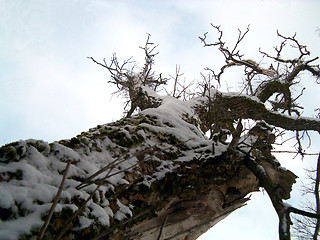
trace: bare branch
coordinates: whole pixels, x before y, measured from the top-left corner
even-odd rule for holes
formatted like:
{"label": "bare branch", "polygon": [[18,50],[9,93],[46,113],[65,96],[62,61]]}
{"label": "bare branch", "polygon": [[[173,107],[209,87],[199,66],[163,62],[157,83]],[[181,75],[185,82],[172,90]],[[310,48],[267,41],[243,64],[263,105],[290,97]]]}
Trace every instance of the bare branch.
{"label": "bare branch", "polygon": [[[317,164],[317,168],[315,182],[314,193],[316,205],[316,212],[320,217],[320,199],[319,192],[320,174],[320,152],[318,157]],[[315,230],[313,235],[313,239],[315,240],[318,238],[320,226],[320,218],[317,218],[317,221],[315,226]]]}
{"label": "bare branch", "polygon": [[289,212],[290,212],[304,216],[311,218],[320,219],[320,214],[313,213],[309,212],[299,209],[292,207],[290,207],[286,210]]}
{"label": "bare branch", "polygon": [[260,183],[264,188],[268,194],[275,210],[277,212],[279,220],[279,239],[282,240],[290,240],[290,224],[291,222],[289,214],[286,210],[284,203],[283,205],[282,197],[280,196],[278,191],[267,172],[265,170],[262,166],[258,164],[256,160],[251,158],[248,154],[246,158],[246,163],[248,167],[259,180]]}
{"label": "bare branch", "polygon": [[239,143],[240,137],[243,130],[242,119],[239,119],[237,126],[233,134],[231,135],[233,136],[232,140],[229,145],[228,148],[229,150],[233,150],[234,151],[238,145]]}
{"label": "bare branch", "polygon": [[159,234],[157,238],[157,240],[160,240],[161,238],[162,232],[167,220],[168,215],[166,215],[160,229]]}
{"label": "bare branch", "polygon": [[172,96],[178,98],[179,98],[181,93],[178,94],[178,96],[176,96],[177,91],[178,93],[179,78],[184,75],[184,73],[180,73],[180,65],[176,65],[176,70],[175,75],[174,77],[170,75],[169,76],[174,80],[174,84]]}

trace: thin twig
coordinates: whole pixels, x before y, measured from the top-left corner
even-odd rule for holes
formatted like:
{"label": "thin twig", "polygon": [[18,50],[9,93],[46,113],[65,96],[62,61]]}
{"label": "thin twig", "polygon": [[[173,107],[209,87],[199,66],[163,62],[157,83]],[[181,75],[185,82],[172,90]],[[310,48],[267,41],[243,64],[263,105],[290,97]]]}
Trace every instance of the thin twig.
{"label": "thin twig", "polygon": [[[99,170],[98,171],[87,178],[75,188],[78,190],[84,187],[82,186],[85,185],[86,182],[87,184],[90,180],[99,175],[103,172],[104,172],[109,169],[113,169],[115,165],[116,162],[123,157],[124,154],[121,155],[115,159],[115,160],[108,164],[106,166]],[[117,165],[129,159],[124,158],[126,159],[124,159],[117,163]],[[126,154],[130,151],[128,149],[125,154]]]}
{"label": "thin twig", "polygon": [[286,210],[290,213],[294,213],[297,214],[311,218],[320,219],[320,214],[308,212],[300,209],[298,209],[294,207],[290,207]]}
{"label": "thin twig", "polygon": [[[286,153],[299,154],[299,152],[295,151],[284,151],[278,150],[280,151],[270,151],[273,153]],[[320,153],[303,153],[303,155],[317,155]]]}
{"label": "thin twig", "polygon": [[[320,214],[320,201],[319,190],[320,172],[320,152],[318,157],[317,164],[317,169],[316,173],[315,186],[314,193],[316,201],[316,213],[319,214]],[[320,222],[319,219],[317,219],[314,233],[313,238],[315,240],[318,238],[320,226]]]}
{"label": "thin twig", "polygon": [[162,233],[164,227],[166,223],[168,215],[166,215],[160,229],[159,236],[158,234],[157,240],[160,240]]}
{"label": "thin twig", "polygon": [[93,240],[97,240],[105,236],[106,236],[115,230],[119,227],[120,227],[144,215],[147,215],[148,214],[148,210],[145,211],[140,213],[124,221],[122,221],[114,226],[105,231],[101,232],[99,235],[92,239]]}
{"label": "thin twig", "polygon": [[68,160],[63,177],[60,184],[58,191],[51,206],[49,213],[45,222],[40,231],[37,239],[40,240],[42,239],[47,228],[49,224],[53,214],[55,208],[57,204],[61,194],[63,185],[65,180],[66,179],[69,168],[70,168],[71,160]]}
{"label": "thin twig", "polygon": [[69,220],[69,221],[59,234],[57,238],[57,240],[60,240],[65,233],[71,228],[73,220],[83,211],[85,207],[89,200],[93,197],[95,193],[101,185],[97,185],[97,187],[95,189],[85,201],[86,202],[83,202],[81,207],[73,214]]}

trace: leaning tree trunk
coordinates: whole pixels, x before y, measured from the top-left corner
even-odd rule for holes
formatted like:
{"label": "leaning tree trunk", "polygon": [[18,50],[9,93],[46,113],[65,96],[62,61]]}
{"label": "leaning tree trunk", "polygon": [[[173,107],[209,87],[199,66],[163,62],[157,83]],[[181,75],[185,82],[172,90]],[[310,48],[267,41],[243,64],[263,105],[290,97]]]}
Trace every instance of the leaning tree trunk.
{"label": "leaning tree trunk", "polygon": [[[43,141],[29,140],[12,143],[0,148],[0,215],[1,239],[42,239],[196,239],[203,233],[237,209],[243,206],[249,199],[247,194],[258,190],[260,183],[248,157],[248,153],[255,158],[257,169],[269,176],[281,199],[287,199],[296,177],[293,173],[282,168],[270,153],[272,137],[268,124],[263,122],[246,135],[236,138],[235,132],[233,145],[220,141],[209,140],[203,132],[207,130],[206,123],[210,124],[210,110],[220,102],[225,111],[215,111],[216,119],[228,119],[231,112],[235,114],[234,118],[245,117],[247,111],[248,118],[263,119],[264,108],[258,106],[259,102],[249,98],[238,96],[237,108],[242,110],[238,114],[232,109],[235,96],[216,95],[211,98],[207,96],[185,102],[171,97],[161,98],[149,89],[141,87],[139,98],[146,108],[140,113],[106,125],[100,125],[69,140],[63,140],[49,144]],[[260,112],[255,115],[247,109],[250,104]],[[268,116],[272,122],[273,116]]]}

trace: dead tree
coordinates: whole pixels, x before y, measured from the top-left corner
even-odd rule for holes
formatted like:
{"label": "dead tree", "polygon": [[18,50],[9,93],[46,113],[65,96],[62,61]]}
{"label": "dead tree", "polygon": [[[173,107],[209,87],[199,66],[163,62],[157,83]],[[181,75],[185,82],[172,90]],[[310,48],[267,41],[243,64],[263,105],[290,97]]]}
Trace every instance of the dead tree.
{"label": "dead tree", "polygon": [[[296,86],[299,74],[307,70],[319,81],[320,70],[318,65],[312,65],[318,58],[308,59],[309,55],[307,48],[299,43],[296,38],[279,35],[283,42],[276,50],[275,56],[260,52],[273,62],[274,67],[267,69],[251,59],[244,59],[238,48],[249,29],[243,33],[239,30],[239,36],[234,47],[227,47],[220,27],[212,26],[218,33],[218,40],[209,44],[206,33],[201,39],[205,47],[216,46],[224,56],[226,62],[217,72],[207,67],[209,75],[203,74],[203,81],[199,83],[198,90],[193,91],[178,82],[180,73],[177,67],[173,96],[162,96],[156,91],[169,80],[152,71],[156,49],[149,36],[143,49],[145,53],[145,64],[140,70],[130,58],[121,65],[114,54],[110,64],[89,58],[110,72],[112,81],[127,98],[126,117],[116,122],[98,126],[71,139],[48,144],[43,141],[29,140],[12,143],[0,148],[0,187],[1,195],[5,197],[0,200],[0,216],[6,227],[2,235],[9,234],[17,237],[45,239],[195,239],[235,210],[244,206],[249,199],[248,194],[262,187],[266,190],[279,217],[279,236],[281,240],[290,239],[290,212],[318,218],[319,214],[304,211],[284,204],[283,200],[290,198],[290,193],[296,178],[295,174],[283,168],[272,154],[273,145],[277,137],[277,129],[281,128],[290,131],[320,131],[320,120],[301,116],[298,98],[291,93]],[[235,93],[224,93],[212,87],[212,81],[221,82],[224,71],[235,67],[242,67],[246,78],[243,91]],[[281,56],[287,42],[293,43],[299,52],[296,59],[285,59]],[[28,225],[22,227],[19,223],[29,220]],[[273,108],[265,107],[268,102]],[[298,152],[303,153],[299,144]],[[249,119],[252,125],[245,124]],[[300,134],[296,139],[300,143]],[[205,136],[210,131],[210,137]]]}

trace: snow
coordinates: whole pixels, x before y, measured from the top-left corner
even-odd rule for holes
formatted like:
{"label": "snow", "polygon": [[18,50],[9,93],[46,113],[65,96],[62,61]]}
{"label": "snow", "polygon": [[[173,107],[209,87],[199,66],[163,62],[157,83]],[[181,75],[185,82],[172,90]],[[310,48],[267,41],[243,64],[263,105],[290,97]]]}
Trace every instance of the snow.
{"label": "snow", "polygon": [[119,211],[127,215],[128,215],[132,216],[132,212],[128,206],[126,206],[123,204],[118,200],[117,201],[117,205],[120,207]]}
{"label": "snow", "polygon": [[8,188],[7,190],[8,186],[6,184],[0,183],[0,197],[1,195],[0,201],[0,205],[1,207],[6,209],[10,208],[13,204],[14,202],[14,198],[10,195],[12,194],[8,194]]}
{"label": "snow", "polygon": [[109,216],[106,210],[98,205],[96,204],[90,204],[92,205],[88,206],[92,208],[92,212],[91,212],[98,220],[98,222],[104,225],[109,226],[110,222],[109,220]]}
{"label": "snow", "polygon": [[282,205],[283,205],[285,210],[287,210],[293,206],[288,203],[282,203]]}
{"label": "snow", "polygon": [[[95,193],[97,201],[89,200],[83,214],[79,220],[80,225],[77,229],[86,228],[95,221],[107,226],[111,223],[109,219],[114,218],[120,221],[132,216],[132,206],[127,206],[117,200],[118,209],[115,213],[111,208],[108,200],[100,197],[116,186],[130,184],[125,178],[124,170],[128,170],[139,161],[136,156],[140,148],[153,147],[155,143],[153,139],[148,139],[149,131],[156,132],[173,136],[190,149],[180,153],[177,160],[161,160],[151,154],[146,154],[144,158],[162,162],[155,173],[143,176],[144,181],[140,183],[150,187],[154,181],[164,178],[167,173],[172,171],[179,166],[179,162],[190,161],[194,159],[194,149],[201,151],[212,148],[212,141],[206,139],[200,129],[184,120],[184,118],[196,118],[192,107],[195,102],[184,102],[168,96],[159,98],[154,92],[145,88],[149,94],[162,101],[162,105],[156,109],[148,109],[140,113],[156,118],[156,126],[146,123],[139,124],[148,128],[147,132],[141,129],[137,133],[145,139],[144,143],[133,151],[124,152],[109,137],[95,138],[100,134],[99,130],[105,127],[93,128],[80,136],[87,143],[81,148],[72,149],[57,142],[49,144],[47,142],[31,139],[24,141],[19,141],[15,148],[20,148],[21,155],[16,160],[5,164],[0,160],[0,175],[4,181],[0,182],[0,207],[12,211],[14,215],[13,219],[0,222],[0,239],[17,239],[19,235],[29,233],[33,227],[40,227],[43,223],[41,216],[47,213],[58,190],[68,160],[72,161],[58,204],[55,211],[59,211],[66,207],[70,208],[76,211],[79,207],[69,202],[74,198],[86,200],[96,188],[96,184],[89,185],[84,188],[77,189],[80,183],[78,179],[83,179],[87,178],[106,166],[111,166],[90,180],[107,177],[109,185],[100,186],[98,191],[102,194]],[[123,132],[127,138],[131,138],[130,131],[134,128],[128,124],[127,129],[107,125],[112,129]],[[156,146],[164,151],[178,151],[177,147],[171,144],[162,143]],[[216,145],[216,154],[222,153],[224,147]],[[23,179],[17,177],[10,180],[10,176],[17,174],[20,170]],[[26,216],[19,216],[19,209],[24,209]],[[95,148],[101,149],[96,152]],[[114,149],[111,153],[109,149]]]}
{"label": "snow", "polygon": [[117,211],[115,215],[115,220],[116,218],[119,222],[120,221],[124,220],[128,216],[132,216],[132,212],[129,207],[124,205],[118,200],[117,201],[117,205],[119,206],[119,210]]}
{"label": "snow", "polygon": [[[51,205],[51,203],[57,192],[60,184],[63,172],[66,166],[66,160],[70,159],[75,160],[71,167],[61,195],[61,199],[55,210],[57,211],[67,207],[75,210],[79,208],[76,205],[63,203],[66,199],[70,201],[72,197],[78,197],[86,200],[89,196],[88,192],[92,192],[95,188],[94,184],[86,188],[86,190],[75,190],[79,182],[69,178],[71,177],[84,177],[93,173],[103,165],[106,164],[106,160],[112,161],[113,159],[107,151],[103,153],[95,152],[88,156],[82,153],[77,152],[56,142],[50,145],[50,151],[48,143],[34,140],[27,140],[25,141],[20,141],[16,147],[21,147],[22,153],[19,161],[13,161],[5,164],[0,161],[0,173],[5,181],[0,182],[0,208],[8,209],[15,215],[14,219],[4,221],[0,221],[0,239],[17,239],[20,234],[28,234],[33,227],[38,227],[42,225],[41,215],[47,212]],[[108,206],[108,200],[104,201],[102,207],[90,200],[88,204],[90,207],[92,216],[98,219],[101,224],[110,225],[109,217],[113,217],[113,212]],[[92,219],[82,216],[80,223],[85,227],[93,222]],[[8,179],[13,175],[19,171],[21,171],[23,179]],[[113,176],[112,181],[117,182],[124,183],[123,176]],[[41,153],[34,146],[35,142],[45,147]],[[23,209],[25,216],[19,216],[19,209]],[[101,191],[110,190],[107,186],[101,187]],[[134,164],[138,159],[133,159]],[[102,145],[109,141],[103,141]]]}
{"label": "snow", "polygon": [[320,122],[320,118],[307,117],[303,116],[291,116],[280,112],[269,110],[271,112],[276,115],[282,116],[288,118],[288,119],[299,120],[297,119],[304,120],[314,122]]}
{"label": "snow", "polygon": [[[193,109],[195,105],[200,103],[204,98],[184,102],[169,96],[161,97],[147,87],[142,87],[147,93],[162,102],[161,106],[156,109],[146,109],[139,114],[154,117],[156,124],[140,123],[139,126],[148,128],[148,132],[140,129],[136,133],[144,138],[144,143],[131,149],[121,147],[112,139],[100,134],[100,130],[112,129],[124,133],[126,138],[131,138],[131,132],[136,128],[130,124],[125,126],[105,125],[90,129],[89,131],[81,134],[81,141],[86,142],[80,147],[69,148],[58,142],[49,144],[43,141],[31,139],[20,141],[13,147],[20,150],[20,155],[8,163],[0,158],[0,196],[0,208],[9,209],[15,217],[6,221],[0,221],[0,239],[17,239],[19,235],[29,233],[33,227],[40,227],[43,223],[41,216],[47,213],[57,192],[68,161],[72,161],[63,188],[60,199],[55,211],[59,211],[67,207],[76,211],[79,206],[69,202],[75,197],[86,201],[92,192],[97,188],[97,184],[93,183],[82,188],[78,188],[82,181],[96,174],[90,181],[106,178],[108,183],[99,187],[94,199],[89,200],[83,214],[79,220],[80,225],[77,229],[86,228],[95,221],[109,227],[112,218],[122,221],[132,215],[132,206],[123,204],[117,199],[118,210],[112,210],[108,199],[101,196],[121,185],[129,185],[130,183],[125,177],[125,171],[132,171],[134,166],[139,162],[137,155],[140,150],[152,149],[156,147],[164,155],[166,151],[177,152],[177,159],[160,159],[151,152],[147,152],[143,155],[144,160],[151,160],[161,162],[155,172],[141,176],[143,180],[138,184],[143,184],[149,188],[154,181],[164,178],[167,173],[174,171],[182,162],[191,161],[202,156],[201,153],[207,152],[214,156],[219,155],[226,151],[227,146],[220,143],[214,144],[214,152],[212,153],[213,144],[198,127],[185,121],[189,119],[198,120]],[[187,148],[183,151],[174,144],[156,141],[156,134],[166,136],[171,136],[178,140],[178,144],[182,144]],[[249,151],[251,144],[257,140],[255,136],[243,136],[241,146],[244,151]],[[21,209],[25,211],[24,216],[20,216]],[[140,116],[132,116],[132,121]],[[227,96],[234,96],[234,93],[228,93]],[[104,167],[105,171],[97,172]]]}
{"label": "snow", "polygon": [[5,240],[11,240],[18,239],[18,236],[22,234],[26,234],[30,233],[31,228],[34,227],[39,227],[44,223],[40,220],[41,218],[41,213],[48,210],[47,206],[44,206],[40,207],[34,212],[24,217],[19,218],[15,220],[7,221],[5,222],[0,220],[0,239]]}
{"label": "snow", "polygon": [[266,171],[265,170],[261,165],[257,165],[257,169],[261,174],[266,175]]}
{"label": "snow", "polygon": [[146,138],[146,134],[143,130],[139,130],[138,132],[137,130],[137,134],[141,135],[145,140]]}
{"label": "snow", "polygon": [[[93,128],[81,135],[86,145],[78,149],[72,149],[57,142],[49,144],[47,142],[31,139],[24,141],[19,141],[15,148],[20,148],[21,153],[18,160],[7,163],[2,163],[0,158],[0,175],[9,181],[0,182],[0,208],[9,209],[15,214],[14,219],[0,222],[0,238],[16,239],[19,234],[29,233],[31,229],[42,225],[41,215],[47,212],[57,192],[68,160],[72,161],[56,211],[68,207],[75,210],[79,207],[68,203],[72,198],[77,197],[84,200],[88,199],[91,192],[95,190],[97,184],[92,184],[84,188],[77,189],[80,183],[77,179],[84,179],[94,174],[105,166],[110,165],[108,170],[100,173],[91,180],[107,177],[109,171],[108,179],[109,185],[98,187],[103,196],[112,187],[130,183],[125,178],[124,170],[129,169],[139,161],[135,155],[139,150],[139,146],[135,151],[130,151],[124,154],[120,148],[107,137],[101,139],[96,137],[99,133],[99,129],[105,127]],[[151,131],[174,136],[188,148],[211,147],[211,141],[207,140],[201,131],[195,126],[184,121],[182,117],[187,115],[191,117],[195,115],[189,103],[185,104],[173,97],[162,97],[163,104],[157,109],[148,109],[140,113],[156,117],[157,126],[145,123],[139,125],[147,127]],[[110,218],[114,218],[120,221],[133,215],[131,209],[117,200],[119,210],[115,212],[111,209],[109,201],[100,197],[97,193],[98,204],[91,199],[88,203],[83,215],[80,219],[80,229],[89,226],[95,219],[100,223],[107,226],[110,224]],[[147,153],[146,158],[161,161],[156,172],[151,176],[144,176],[144,181],[140,183],[150,187],[153,182],[163,178],[167,173],[172,171],[179,165],[170,160],[161,160]],[[147,133],[141,129],[136,132],[146,140],[140,147],[152,147],[155,143],[147,138]],[[127,138],[131,138],[130,131],[133,127],[129,125],[127,129],[112,126],[108,127],[124,133]],[[192,160],[193,156],[186,151],[175,162]],[[158,148],[174,151],[176,147],[162,142]],[[19,171],[22,175],[22,179],[8,179]],[[18,208],[26,210],[25,216],[20,216]],[[18,224],[25,221],[29,224]],[[114,149],[112,154],[108,149]],[[93,150],[98,147],[100,151]]]}
{"label": "snow", "polygon": [[278,168],[279,170],[288,171],[288,169],[282,166],[279,166]]}
{"label": "snow", "polygon": [[288,232],[288,226],[287,228],[288,222],[287,215],[285,214],[283,214],[282,219],[282,223],[280,227],[281,227],[283,233],[288,234],[287,230]]}
{"label": "snow", "polygon": [[191,109],[186,106],[178,107],[176,102],[170,98],[170,101],[165,101],[165,104],[156,109],[148,109],[142,112],[143,114],[157,117],[157,121],[161,124],[156,126],[144,123],[140,125],[147,127],[152,131],[157,132],[167,133],[165,134],[173,135],[177,138],[182,142],[184,142],[186,146],[190,147],[194,147],[195,145],[199,145],[199,140],[202,141],[204,136],[202,132],[192,124],[188,123],[181,118],[181,114],[187,113],[194,114]]}
{"label": "snow", "polygon": [[245,97],[257,102],[261,103],[260,99],[258,97],[254,96],[252,96],[245,94],[237,92],[225,92],[221,93],[221,92],[219,93],[226,97]]}
{"label": "snow", "polygon": [[82,228],[86,228],[90,226],[93,222],[93,220],[91,219],[89,219],[83,216],[80,216],[79,218],[79,222],[81,227],[78,227],[73,230],[78,231],[82,229]]}
{"label": "snow", "polygon": [[117,211],[115,215],[115,219],[119,221],[121,221],[125,219],[126,218],[125,214],[120,211]]}

